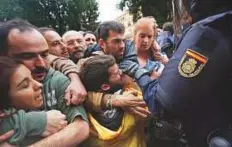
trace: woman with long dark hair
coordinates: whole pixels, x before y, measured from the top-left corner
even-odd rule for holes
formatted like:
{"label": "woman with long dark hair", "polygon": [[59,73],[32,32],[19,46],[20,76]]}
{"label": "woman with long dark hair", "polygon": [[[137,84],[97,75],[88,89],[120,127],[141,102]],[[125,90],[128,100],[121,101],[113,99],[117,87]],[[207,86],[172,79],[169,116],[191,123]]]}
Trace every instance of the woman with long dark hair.
{"label": "woman with long dark hair", "polygon": [[[0,110],[6,114],[0,119],[1,123],[0,128],[0,135],[1,135],[11,130],[14,130],[14,135],[7,141],[11,144],[19,146],[25,146],[33,143],[39,140],[43,137],[47,137],[57,131],[53,130],[55,132],[51,133],[52,132],[48,130],[47,126],[49,119],[52,110],[47,112],[42,111],[26,112],[32,110],[37,110],[41,107],[43,103],[42,90],[42,84],[36,81],[32,78],[30,70],[23,65],[19,60],[15,60],[11,58],[7,57],[0,57],[0,93],[1,97],[0,102]],[[56,123],[53,119],[54,125]]]}

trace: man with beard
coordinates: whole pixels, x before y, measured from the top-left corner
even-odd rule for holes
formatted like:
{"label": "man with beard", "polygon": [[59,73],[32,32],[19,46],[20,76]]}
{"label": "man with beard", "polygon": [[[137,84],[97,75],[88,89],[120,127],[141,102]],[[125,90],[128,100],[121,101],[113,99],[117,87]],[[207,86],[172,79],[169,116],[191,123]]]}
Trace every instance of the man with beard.
{"label": "man with beard", "polygon": [[61,37],[54,29],[45,27],[41,27],[43,28],[39,28],[39,30],[43,35],[46,40],[49,47],[49,55],[47,58],[49,62],[50,65],[56,70],[58,70],[63,73],[71,79],[71,83],[66,91],[66,96],[67,104],[79,104],[83,102],[85,98],[87,93],[83,85],[80,81],[78,74],[78,71],[75,64],[70,60],[67,58],[69,58],[69,54],[66,46]]}
{"label": "man with beard", "polygon": [[99,52],[100,51],[108,55],[112,55],[115,57],[116,61],[119,65],[120,68],[120,63],[125,61],[128,60],[138,63],[134,45],[131,41],[127,40],[126,41],[124,37],[125,27],[121,23],[114,21],[106,21],[102,23],[101,23],[98,28],[97,31],[98,40],[98,44],[91,46],[88,48],[85,54],[85,57],[88,57],[92,55],[97,51]]}
{"label": "man with beard", "polygon": [[62,38],[64,42],[67,46],[68,52],[71,60],[75,63],[77,63],[79,60],[80,59],[84,57],[84,51],[85,53],[86,46],[83,34],[82,34],[79,32],[72,30],[70,30],[63,34]]}
{"label": "man with beard", "polygon": [[[135,55],[135,50],[134,45],[131,41],[127,40],[124,39],[124,33],[125,29],[123,25],[122,24],[115,21],[107,21],[100,24],[100,25],[97,32],[98,32],[98,39],[99,37],[98,44],[97,44],[90,47],[85,51],[85,58],[90,57],[97,54],[103,54],[110,55],[114,56],[115,59],[117,64],[118,64],[120,69],[125,72],[125,70],[134,71],[133,66],[131,69],[130,67],[130,63],[128,64],[127,65],[128,61],[132,62],[137,64],[138,63],[136,53]],[[148,111],[142,107],[144,102],[139,99],[137,99],[134,95],[130,94],[119,94],[113,95],[109,93],[104,92],[88,92],[87,104],[88,102],[97,111],[105,108],[105,103],[108,97],[111,96],[115,98],[115,101],[112,102],[112,106],[115,107],[120,107],[129,111],[141,117],[147,117]],[[137,70],[135,76],[132,78],[138,78],[148,71],[147,70],[139,69],[141,70]],[[77,64],[78,68],[80,68],[85,59],[81,59]],[[123,68],[122,68],[121,64],[126,65],[128,66]]]}
{"label": "man with beard", "polygon": [[41,109],[45,110],[49,110],[53,109],[60,110],[64,115],[65,113],[68,123],[68,125],[63,129],[61,131],[41,140],[33,145],[34,146],[75,146],[79,144],[88,137],[89,131],[89,126],[88,126],[86,113],[82,105],[76,106],[67,106],[64,98],[65,94],[65,90],[70,83],[70,80],[62,74],[54,70],[50,67],[46,58],[48,55],[48,46],[46,41],[42,35],[37,29],[37,28],[29,24],[22,21],[16,21],[12,20],[3,23],[0,28],[0,55],[2,55],[20,59],[23,63],[31,72],[33,78],[37,81],[43,83],[43,99],[44,101],[43,106]]}

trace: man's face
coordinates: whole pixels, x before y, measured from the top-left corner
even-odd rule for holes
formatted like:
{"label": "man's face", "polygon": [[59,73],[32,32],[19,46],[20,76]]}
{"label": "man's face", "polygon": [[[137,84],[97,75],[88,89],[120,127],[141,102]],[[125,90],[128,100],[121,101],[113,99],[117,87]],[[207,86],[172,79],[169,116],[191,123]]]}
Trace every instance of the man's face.
{"label": "man's face", "polygon": [[64,57],[69,58],[69,54],[67,48],[67,47],[64,43],[61,37],[57,32],[50,30],[45,32],[44,31],[43,35],[47,42],[49,47],[49,53],[50,53],[57,56],[62,57]]}
{"label": "man's face", "polygon": [[152,44],[154,40],[154,30],[152,26],[148,27],[149,26],[145,26],[143,27],[139,27],[137,32],[135,36],[135,45],[137,50],[140,51],[146,51],[152,47]]}
{"label": "man's face", "polygon": [[85,40],[84,39],[83,35],[77,32],[71,32],[64,38],[63,39],[64,41],[67,46],[69,54],[72,60],[77,60],[83,57],[84,56],[84,52],[86,48]]}
{"label": "man's face", "polygon": [[9,48],[8,56],[9,54],[9,56],[21,59],[26,67],[30,70],[34,79],[40,82],[42,82],[46,75],[48,71],[49,64],[46,58],[49,54],[48,50],[48,46],[46,41],[42,35],[42,34],[37,31],[33,29],[28,31],[21,32],[17,29],[12,29],[14,30],[11,30],[8,36]]}
{"label": "man's face", "polygon": [[88,47],[93,45],[96,44],[96,38],[93,34],[87,33],[84,38],[85,40],[85,42],[87,46]]}
{"label": "man's face", "polygon": [[111,31],[109,31],[109,37],[105,41],[101,39],[101,48],[103,49],[104,53],[109,55],[113,55],[117,61],[118,62],[123,59],[124,52],[125,46],[124,39],[124,35],[123,33],[119,33]]}
{"label": "man's face", "polygon": [[109,77],[109,83],[111,86],[111,87],[120,85],[121,86],[123,85],[122,76],[122,72],[119,68],[117,64],[115,64],[108,69]]}

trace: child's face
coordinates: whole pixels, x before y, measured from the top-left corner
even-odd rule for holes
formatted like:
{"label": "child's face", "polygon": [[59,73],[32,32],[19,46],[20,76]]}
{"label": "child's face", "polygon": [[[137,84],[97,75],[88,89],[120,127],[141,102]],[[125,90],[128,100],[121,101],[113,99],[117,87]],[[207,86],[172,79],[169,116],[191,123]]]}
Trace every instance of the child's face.
{"label": "child's face", "polygon": [[39,83],[32,78],[30,70],[23,65],[20,65],[15,71],[11,77],[10,82],[10,89],[9,94],[11,101],[11,106],[12,106],[18,109],[36,109],[42,106],[43,102],[42,93],[42,84]]}

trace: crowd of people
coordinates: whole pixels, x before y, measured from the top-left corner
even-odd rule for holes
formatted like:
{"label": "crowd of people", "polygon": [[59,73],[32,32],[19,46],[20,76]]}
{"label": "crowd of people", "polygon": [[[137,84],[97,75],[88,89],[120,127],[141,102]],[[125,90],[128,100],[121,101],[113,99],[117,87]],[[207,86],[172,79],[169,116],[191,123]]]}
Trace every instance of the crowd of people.
{"label": "crowd of people", "polygon": [[7,147],[12,146],[49,147],[53,146],[70,147],[74,146],[93,147],[201,147],[209,146],[214,147],[229,147],[232,140],[230,96],[231,75],[232,69],[231,61],[232,3],[228,0],[209,0],[204,2],[196,0],[173,0],[173,22],[166,22],[160,30],[155,18],[150,16],[140,18],[134,25],[133,39],[124,38],[125,27],[117,21],[106,21],[101,23],[95,31],[68,30],[63,34],[59,34],[55,29],[47,27],[37,27],[25,20],[19,19],[13,19],[0,23],[0,94],[2,98],[0,105],[0,146]]}

